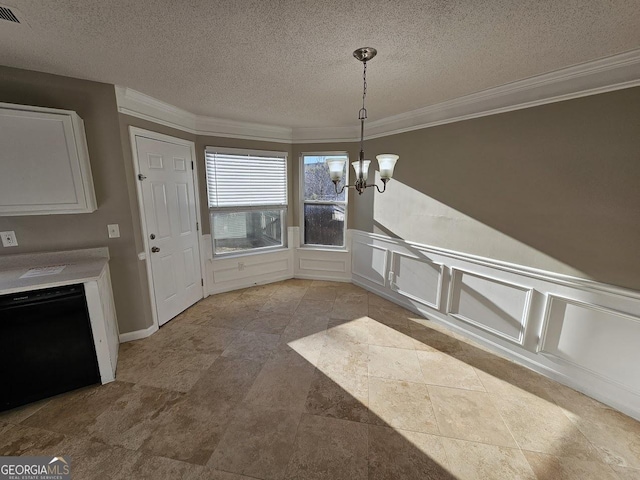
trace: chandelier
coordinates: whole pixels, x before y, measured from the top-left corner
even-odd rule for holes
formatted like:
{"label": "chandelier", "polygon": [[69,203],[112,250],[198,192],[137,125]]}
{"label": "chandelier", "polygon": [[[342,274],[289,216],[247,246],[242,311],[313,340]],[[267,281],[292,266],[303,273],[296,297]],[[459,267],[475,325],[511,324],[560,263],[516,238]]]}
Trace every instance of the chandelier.
{"label": "chandelier", "polygon": [[383,183],[382,189],[376,184],[367,184],[369,166],[371,161],[365,159],[364,148],[364,124],[367,117],[367,111],[365,107],[365,102],[367,90],[367,83],[366,79],[367,67],[367,62],[376,56],[378,50],[368,47],[356,49],[353,53],[355,58],[363,63],[363,86],[362,107],[359,111],[360,129],[360,145],[359,160],[352,163],[356,176],[354,185],[344,185],[338,190],[338,184],[342,179],[346,160],[343,158],[329,158],[325,161],[329,169],[330,178],[334,184],[336,194],[342,193],[345,188],[354,188],[361,195],[367,187],[375,187],[379,193],[385,193],[387,182],[392,178],[395,165],[399,157],[393,154],[381,154],[376,156],[379,166],[380,178]]}

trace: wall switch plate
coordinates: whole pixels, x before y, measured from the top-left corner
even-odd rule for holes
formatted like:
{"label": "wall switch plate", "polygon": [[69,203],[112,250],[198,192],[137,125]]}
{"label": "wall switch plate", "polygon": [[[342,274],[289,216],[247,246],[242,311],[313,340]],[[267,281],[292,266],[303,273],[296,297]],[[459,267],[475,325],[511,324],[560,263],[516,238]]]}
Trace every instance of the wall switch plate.
{"label": "wall switch plate", "polygon": [[2,243],[3,247],[9,247],[18,246],[18,243],[14,231],[7,231],[3,232],[0,232],[0,236],[2,240]]}
{"label": "wall switch plate", "polygon": [[119,225],[117,224],[109,224],[108,226],[107,224],[108,230],[108,234],[109,238],[119,238],[120,236]]}

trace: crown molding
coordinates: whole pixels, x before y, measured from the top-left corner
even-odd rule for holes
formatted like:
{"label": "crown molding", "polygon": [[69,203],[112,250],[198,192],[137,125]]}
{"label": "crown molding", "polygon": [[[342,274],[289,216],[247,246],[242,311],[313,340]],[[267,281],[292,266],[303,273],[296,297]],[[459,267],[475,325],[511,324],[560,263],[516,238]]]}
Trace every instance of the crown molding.
{"label": "crown molding", "polygon": [[196,133],[196,115],[150,96],[130,88],[116,85],[115,89],[118,111],[122,113],[194,134]]}
{"label": "crown molding", "polygon": [[405,113],[370,122],[368,126],[368,138],[380,137],[428,127],[543,105],[636,86],[640,86],[640,48],[628,52],[569,67],[517,81]]}
{"label": "crown molding", "polygon": [[198,115],[189,112],[130,88],[115,85],[118,112],[198,135],[226,137],[292,144],[292,129],[288,127],[283,127],[230,120]]}
{"label": "crown molding", "polygon": [[[592,61],[510,83],[408,112],[368,122],[366,139],[375,138],[491,115],[633,87],[640,86],[640,48],[631,51]],[[129,88],[115,86],[119,112],[138,117],[195,134],[297,144],[354,142],[359,140],[359,129],[358,125],[343,127],[292,128],[228,120],[196,115]]]}
{"label": "crown molding", "polygon": [[292,129],[288,127],[275,126],[269,125],[245,122],[221,119],[213,117],[196,116],[196,133],[199,135],[214,136],[265,141],[290,144],[292,141]]}
{"label": "crown molding", "polygon": [[292,128],[292,144],[298,144],[329,143],[354,142],[360,142],[360,131],[359,122],[353,126],[333,127],[314,127]]}

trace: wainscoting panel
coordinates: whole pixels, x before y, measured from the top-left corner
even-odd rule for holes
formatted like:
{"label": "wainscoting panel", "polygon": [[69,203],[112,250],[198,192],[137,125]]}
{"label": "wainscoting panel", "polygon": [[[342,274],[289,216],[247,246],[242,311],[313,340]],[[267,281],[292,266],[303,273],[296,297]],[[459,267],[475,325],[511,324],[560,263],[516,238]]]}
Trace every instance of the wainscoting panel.
{"label": "wainscoting panel", "polygon": [[556,296],[549,296],[540,350],[544,354],[568,363],[593,374],[617,383],[640,394],[640,348],[639,344],[640,334],[640,318],[610,309]]}
{"label": "wainscoting panel", "polygon": [[464,271],[453,268],[451,277],[450,292],[447,313],[457,319],[471,324],[481,329],[521,345],[524,339],[525,328],[528,318],[532,293],[532,289]]}
{"label": "wainscoting panel", "polygon": [[300,247],[300,236],[298,227],[292,227],[294,242],[297,238],[297,244],[294,245],[295,250],[294,255],[295,266],[293,275],[297,278],[349,282],[351,281],[351,253],[350,249],[351,243],[350,232],[347,232],[345,249],[316,248],[312,247]]}
{"label": "wainscoting panel", "polygon": [[[294,250],[291,246],[293,241],[293,231],[289,228],[288,237],[288,248],[280,250],[269,252],[227,257],[213,258],[210,247],[205,251],[209,256],[205,260],[206,279],[205,283],[209,295],[287,279],[293,277],[293,254]],[[203,243],[211,244],[211,235],[203,235]]]}
{"label": "wainscoting panel", "polygon": [[377,234],[352,231],[352,282],[474,341],[546,376],[580,391],[640,420],[640,292],[579,278],[406,241]]}
{"label": "wainscoting panel", "polygon": [[354,239],[352,243],[353,247],[352,258],[352,273],[362,278],[379,286],[386,286],[387,272],[387,264],[388,250],[378,245],[364,241],[359,241]]}
{"label": "wainscoting panel", "polygon": [[410,299],[414,300],[439,311],[444,273],[444,266],[425,258],[394,251],[391,257],[391,268],[393,281],[390,286],[392,290]]}
{"label": "wainscoting panel", "polygon": [[281,275],[289,271],[290,265],[288,255],[267,254],[258,260],[243,258],[241,261],[221,262],[213,269],[213,280],[214,284],[218,284],[250,278],[254,278],[269,275]]}

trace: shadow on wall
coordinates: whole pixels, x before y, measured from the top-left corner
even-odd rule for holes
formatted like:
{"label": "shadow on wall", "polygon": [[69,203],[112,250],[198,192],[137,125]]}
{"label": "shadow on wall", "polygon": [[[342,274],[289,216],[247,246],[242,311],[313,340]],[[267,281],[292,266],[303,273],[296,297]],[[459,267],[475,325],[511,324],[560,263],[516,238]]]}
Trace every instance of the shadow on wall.
{"label": "shadow on wall", "polygon": [[369,140],[365,148],[371,156],[388,151],[401,155],[394,177],[386,193],[364,202],[358,214],[369,208],[374,222],[368,228],[378,227],[386,234],[392,233],[407,240],[489,257],[561,273],[585,276],[611,284],[640,289],[640,257],[636,254],[640,240],[640,224],[637,220],[640,203],[640,189],[636,187],[640,172],[640,88],[634,88]]}
{"label": "shadow on wall", "polygon": [[483,256],[565,273],[583,276],[583,272],[561,262],[543,253],[426,195],[394,179],[388,184],[386,196],[376,196],[373,205],[373,232],[393,237],[462,252],[467,252]]}

